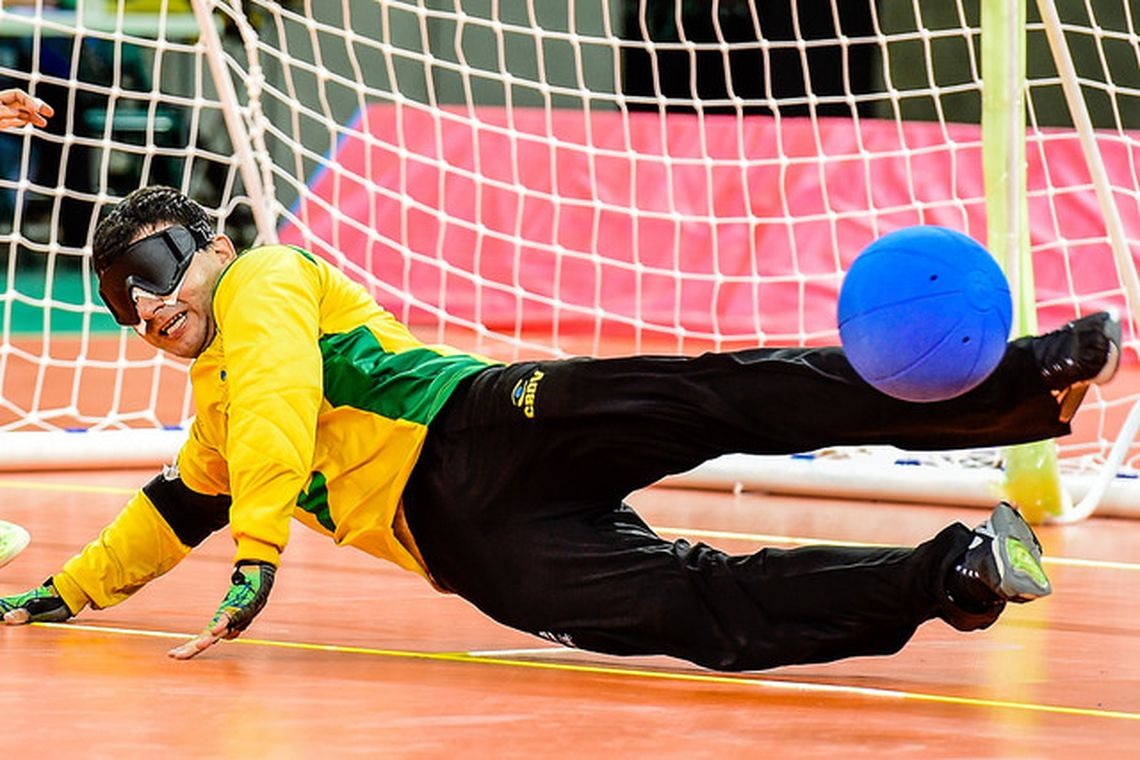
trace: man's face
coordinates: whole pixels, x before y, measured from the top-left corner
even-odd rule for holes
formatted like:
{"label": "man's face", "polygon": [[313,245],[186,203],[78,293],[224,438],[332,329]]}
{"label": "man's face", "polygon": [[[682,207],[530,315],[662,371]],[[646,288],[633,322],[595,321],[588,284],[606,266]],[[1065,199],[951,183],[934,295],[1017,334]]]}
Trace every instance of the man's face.
{"label": "man's face", "polygon": [[166,298],[139,291],[135,293],[135,302],[141,322],[137,330],[148,343],[165,352],[185,358],[194,358],[201,354],[214,338],[216,326],[212,310],[213,289],[223,270],[236,257],[236,252],[228,236],[220,235],[204,248],[196,252],[180,285],[175,292]]}

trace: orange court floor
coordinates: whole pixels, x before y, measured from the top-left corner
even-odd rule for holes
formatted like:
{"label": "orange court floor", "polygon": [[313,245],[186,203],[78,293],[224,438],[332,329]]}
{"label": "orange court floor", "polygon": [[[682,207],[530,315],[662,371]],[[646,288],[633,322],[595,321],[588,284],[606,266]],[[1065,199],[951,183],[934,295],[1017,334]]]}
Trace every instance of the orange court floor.
{"label": "orange court floor", "polygon": [[[1050,598],[1010,609],[991,630],[965,635],[933,620],[896,656],[739,674],[720,674],[667,658],[617,658],[567,650],[497,625],[460,599],[437,593],[418,577],[296,526],[269,604],[245,635],[184,663],[168,659],[165,651],[205,625],[228,586],[233,544],[223,530],[172,571],[115,608],[85,612],[69,623],[0,628],[0,644],[6,687],[0,697],[0,719],[9,752],[53,758],[535,758],[736,757],[1107,758],[1140,756],[1140,521],[1095,517],[1084,523],[1040,529],[1056,591]],[[706,541],[735,553],[820,541],[914,544],[956,519],[971,525],[985,518],[983,510],[652,488],[634,495],[630,501],[662,534]],[[150,471],[0,474],[1,518],[28,527],[33,541],[25,553],[0,571],[0,593],[15,593],[39,583],[98,533]]]}

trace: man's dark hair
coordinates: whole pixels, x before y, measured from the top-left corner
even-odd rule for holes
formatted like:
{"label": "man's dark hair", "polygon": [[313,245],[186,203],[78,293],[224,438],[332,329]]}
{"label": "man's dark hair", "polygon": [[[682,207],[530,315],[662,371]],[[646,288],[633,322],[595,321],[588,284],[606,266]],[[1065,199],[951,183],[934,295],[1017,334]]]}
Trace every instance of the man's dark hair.
{"label": "man's dark hair", "polygon": [[96,229],[93,241],[93,262],[97,273],[101,274],[136,240],[156,227],[178,225],[200,234],[207,239],[212,239],[215,233],[208,216],[202,206],[174,188],[162,186],[152,186],[133,191],[111,210],[100,222]]}

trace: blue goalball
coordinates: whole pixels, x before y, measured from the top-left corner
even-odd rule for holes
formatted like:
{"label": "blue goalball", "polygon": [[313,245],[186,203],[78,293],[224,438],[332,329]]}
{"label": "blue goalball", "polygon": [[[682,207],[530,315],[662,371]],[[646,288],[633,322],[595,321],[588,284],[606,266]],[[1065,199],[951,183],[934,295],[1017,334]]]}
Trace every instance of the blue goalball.
{"label": "blue goalball", "polygon": [[849,360],[860,377],[883,393],[908,401],[929,402],[945,400],[963,394],[983,382],[997,366],[1004,354],[1012,323],[1012,302],[1008,283],[1000,267],[984,247],[965,234],[939,226],[916,226],[892,232],[870,244],[853,262],[842,283],[838,304],[838,324],[841,342]]}

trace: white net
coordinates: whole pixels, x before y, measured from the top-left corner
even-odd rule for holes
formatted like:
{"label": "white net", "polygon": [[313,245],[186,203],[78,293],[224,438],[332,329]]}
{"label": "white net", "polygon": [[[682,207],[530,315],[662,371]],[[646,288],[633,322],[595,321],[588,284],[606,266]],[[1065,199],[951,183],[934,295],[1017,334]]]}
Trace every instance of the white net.
{"label": "white net", "polygon": [[[6,282],[1,358],[3,430],[177,425],[191,413],[182,369],[114,328],[96,299],[84,252],[94,214],[140,184],[176,184],[202,200],[240,245],[276,237],[337,261],[426,340],[457,343],[501,358],[656,351],[691,353],[742,346],[835,343],[835,300],[844,270],[868,242],[903,225],[940,223],[986,241],[981,119],[980,16],[978,2],[865,3],[836,0],[677,2],[578,0],[568,3],[419,0],[201,2],[203,28],[188,2],[77,2],[78,9],[4,4],[0,29],[22,52],[0,60],[0,75],[56,106],[51,132],[5,134],[2,190]],[[1133,365],[1136,335],[1093,181],[1040,21],[1031,10],[1029,28],[1029,212],[1040,329],[1107,306],[1125,313],[1126,365]],[[1140,234],[1136,129],[1140,120],[1140,50],[1129,3],[1056,1],[1131,249]],[[1122,381],[1090,395],[1077,420],[1078,434],[1060,443],[1064,461],[1094,463],[1107,454],[1136,395]]]}
{"label": "white net", "polygon": [[[56,113],[45,130],[26,129],[0,134],[0,255],[5,284],[0,299],[0,431],[46,431],[164,427],[177,425],[192,414],[183,365],[152,351],[112,322],[97,298],[86,247],[101,208],[141,184],[157,182],[198,188],[209,206],[227,211],[234,198],[232,152],[198,45],[198,24],[187,7],[176,13],[164,1],[161,12],[128,13],[117,3],[8,3],[0,9],[0,86],[24,88],[51,105]],[[29,438],[12,438],[17,460]]]}

